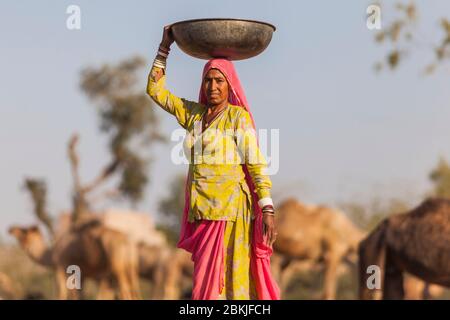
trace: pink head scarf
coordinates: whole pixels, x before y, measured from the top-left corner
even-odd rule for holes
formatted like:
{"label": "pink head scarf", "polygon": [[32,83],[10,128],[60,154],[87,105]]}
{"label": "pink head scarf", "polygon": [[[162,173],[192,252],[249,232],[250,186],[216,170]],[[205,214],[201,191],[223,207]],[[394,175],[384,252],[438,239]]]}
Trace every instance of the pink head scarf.
{"label": "pink head scarf", "polygon": [[[185,192],[185,206],[183,214],[180,236],[177,246],[192,253],[192,260],[197,264],[194,273],[193,299],[216,299],[223,285],[223,249],[223,237],[226,221],[209,221],[203,220],[197,228],[194,223],[188,223],[188,217],[190,205],[189,182],[187,178]],[[257,203],[258,199],[253,182],[245,163],[243,167],[246,181],[250,189],[253,199],[253,208],[255,215],[252,238],[251,263],[251,272],[256,288],[259,300],[275,300],[280,299],[280,291],[271,274],[270,263],[270,257],[273,249],[264,243],[262,215],[261,209]],[[249,112],[254,128],[255,123],[242,87],[232,62],[225,59],[211,59],[206,64],[203,70],[202,81],[210,69],[217,69],[226,77],[229,87],[229,103],[234,105],[241,106]],[[199,103],[207,105],[206,95],[201,85],[199,95]]]}
{"label": "pink head scarf", "polygon": [[[243,89],[232,62],[228,60],[224,59],[213,59],[208,61],[204,67],[202,77],[202,84],[204,78],[208,72],[212,69],[218,69],[226,78],[228,82],[229,86],[229,94],[228,99],[229,103],[237,106],[241,106],[245,108],[251,114]],[[206,105],[207,103],[206,95],[201,85],[199,95],[199,103]]]}

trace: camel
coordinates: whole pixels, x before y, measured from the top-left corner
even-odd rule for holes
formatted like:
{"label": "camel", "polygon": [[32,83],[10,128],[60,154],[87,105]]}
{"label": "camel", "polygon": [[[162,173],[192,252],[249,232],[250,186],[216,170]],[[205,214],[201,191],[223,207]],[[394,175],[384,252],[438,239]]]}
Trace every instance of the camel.
{"label": "camel", "polygon": [[[171,278],[176,278],[175,282],[182,278],[175,272],[168,272],[171,268],[165,265],[170,265],[172,260],[178,258],[169,246],[163,233],[157,230],[149,214],[121,209],[109,208],[96,213],[90,213],[92,219],[94,219],[104,226],[127,235],[128,239],[137,246],[139,271],[139,276],[150,281],[153,285],[150,295],[151,299],[161,299],[166,297],[165,291],[173,291],[170,284],[174,282],[170,280],[165,285],[167,276],[169,273]],[[72,224],[72,213],[68,211],[64,211],[58,217],[55,230],[56,236],[66,233],[70,228]]]}
{"label": "camel", "polygon": [[344,214],[334,209],[322,206],[305,205],[290,197],[278,207],[276,215],[276,222],[278,233],[277,239],[274,244],[274,252],[272,263],[274,275],[279,279],[280,286],[283,292],[294,274],[301,270],[309,270],[319,262],[323,262],[325,271],[323,299],[335,299],[337,279],[341,262],[347,260],[356,262],[356,254],[359,241],[364,237],[363,232],[356,228]]}
{"label": "camel", "polygon": [[[107,228],[120,232],[127,235],[128,239],[137,246],[138,258],[138,266],[139,276],[150,281],[153,285],[150,294],[151,299],[177,299],[181,297],[182,289],[190,286],[193,272],[193,264],[188,254],[179,249],[173,249],[169,247],[164,235],[156,229],[150,215],[143,213],[121,209],[110,208],[97,213],[90,213],[90,219],[97,221]],[[55,237],[58,238],[69,232],[72,225],[72,213],[69,211],[63,211],[58,217],[55,227]]]}
{"label": "camel", "polygon": [[60,299],[73,298],[78,298],[78,290],[68,290],[66,283],[68,274],[66,273],[68,265],[78,265],[81,270],[81,281],[85,278],[92,278],[100,282],[98,299],[109,299],[113,297],[111,290],[113,286],[118,285],[120,299],[136,299],[140,298],[138,279],[138,258],[136,246],[124,234],[106,227],[95,221],[90,221],[73,228],[68,232],[55,238],[54,243],[50,248],[46,243],[43,234],[36,225],[26,228],[14,226],[9,229],[9,233],[17,239],[20,245],[33,260],[41,265],[55,269],[57,278],[58,291]]}
{"label": "camel", "polygon": [[[183,250],[175,248],[170,248],[164,235],[156,229],[155,225],[149,214],[114,208],[109,208],[94,215],[102,224],[110,228],[127,234],[132,241],[136,243],[138,247],[139,263],[139,275],[143,278],[150,280],[153,284],[150,296],[153,299],[166,299],[173,300],[181,298],[184,290],[192,286],[193,264],[190,254]],[[63,233],[70,227],[72,221],[70,212],[65,212],[59,215],[56,231],[57,235]]]}
{"label": "camel", "polygon": [[[379,290],[383,299],[405,299],[405,289],[403,284],[404,272],[409,273],[427,282],[450,288],[450,199],[430,198],[421,203],[418,207],[406,213],[393,215],[383,220],[359,245],[359,294],[361,299],[373,299]],[[380,266],[381,276],[381,288],[370,290],[367,285],[371,275],[367,270],[370,265]]]}

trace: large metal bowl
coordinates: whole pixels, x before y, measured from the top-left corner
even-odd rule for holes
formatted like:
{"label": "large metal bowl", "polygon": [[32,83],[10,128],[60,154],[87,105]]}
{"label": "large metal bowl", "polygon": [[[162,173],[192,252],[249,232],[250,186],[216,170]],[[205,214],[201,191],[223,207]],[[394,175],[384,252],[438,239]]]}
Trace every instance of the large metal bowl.
{"label": "large metal bowl", "polygon": [[203,19],[189,20],[177,22],[171,25],[172,31],[175,41],[182,51],[191,56],[202,59],[221,58],[226,58],[230,60],[238,60],[247,59],[256,56],[266,49],[270,42],[273,33],[276,29],[273,25],[264,22],[249,20],[218,18],[220,19]]}

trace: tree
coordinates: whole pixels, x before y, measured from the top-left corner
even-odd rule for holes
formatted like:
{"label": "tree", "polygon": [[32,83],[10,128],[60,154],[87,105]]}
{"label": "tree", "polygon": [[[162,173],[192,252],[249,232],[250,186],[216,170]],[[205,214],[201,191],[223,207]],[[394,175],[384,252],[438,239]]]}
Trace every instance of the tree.
{"label": "tree", "polygon": [[27,178],[25,180],[24,186],[29,192],[33,201],[34,207],[34,213],[39,220],[44,224],[52,238],[54,235],[53,222],[48,212],[46,205],[47,201],[46,196],[47,198],[47,189],[45,181],[39,179]]}
{"label": "tree", "polygon": [[138,72],[145,64],[145,60],[140,57],[134,57],[112,65],[106,64],[98,68],[90,67],[84,69],[81,73],[81,80],[80,85],[82,90],[93,102],[99,113],[101,131],[109,135],[109,149],[112,157],[110,174],[118,170],[121,177],[118,188],[123,196],[134,203],[141,200],[144,188],[149,180],[147,173],[149,163],[151,159],[144,159],[142,152],[142,147],[147,147],[156,142],[162,142],[166,140],[160,133],[157,117],[151,102],[142,87],[137,86],[139,77]]}
{"label": "tree", "polygon": [[356,225],[363,230],[370,232],[372,230],[384,219],[393,214],[405,212],[409,209],[408,202],[399,198],[381,199],[375,196],[366,203],[357,202],[353,201],[349,201],[339,204],[339,206]]}
{"label": "tree", "polygon": [[418,12],[417,7],[414,1],[410,1],[406,4],[398,1],[395,7],[398,13],[397,17],[381,31],[375,35],[375,41],[381,44],[387,44],[391,47],[388,52],[383,61],[377,62],[375,66],[376,70],[381,70],[384,66],[388,66],[391,70],[397,68],[401,61],[418,48],[423,48],[430,49],[434,51],[435,60],[424,67],[424,72],[428,74],[432,73],[438,65],[442,64],[450,60],[450,20],[446,17],[442,17],[438,19],[440,28],[443,33],[440,43],[434,44],[425,43],[424,37],[420,37],[420,34],[417,29],[418,25]]}
{"label": "tree", "polygon": [[438,162],[437,166],[430,173],[429,177],[433,184],[433,196],[440,197],[445,197],[450,198],[450,167],[447,161],[442,157]]}

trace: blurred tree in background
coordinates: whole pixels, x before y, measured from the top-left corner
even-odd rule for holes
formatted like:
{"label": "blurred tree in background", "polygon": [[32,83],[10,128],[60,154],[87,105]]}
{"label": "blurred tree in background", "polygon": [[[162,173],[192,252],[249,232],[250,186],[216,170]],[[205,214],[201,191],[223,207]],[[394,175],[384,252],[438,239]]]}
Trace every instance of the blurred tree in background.
{"label": "blurred tree in background", "polygon": [[105,64],[100,67],[89,67],[82,70],[80,85],[82,90],[93,102],[99,113],[101,131],[107,134],[109,139],[109,149],[113,159],[112,163],[118,163],[113,171],[120,171],[120,177],[119,188],[120,194],[134,203],[142,199],[144,188],[149,181],[148,168],[151,158],[145,159],[142,153],[142,147],[147,147],[156,142],[162,142],[166,140],[160,133],[157,116],[151,102],[141,84],[138,80],[140,76],[139,72],[145,65],[145,60],[140,57],[134,57],[120,62],[116,65]]}
{"label": "blurred tree in background", "polygon": [[432,181],[433,185],[432,195],[438,197],[443,197],[450,198],[450,167],[447,161],[443,158],[441,158],[438,163],[436,167],[432,170],[429,176],[430,180]]}
{"label": "blurred tree in background", "polygon": [[371,232],[381,221],[392,214],[405,212],[410,209],[410,207],[406,200],[403,200],[399,198],[381,199],[376,197],[369,200],[368,203],[364,203],[352,201],[341,203],[339,206],[356,226],[365,231]]}
{"label": "blurred tree in background", "polygon": [[50,237],[54,237],[55,232],[53,226],[53,221],[48,212],[47,207],[47,187],[45,181],[37,179],[29,178],[25,178],[24,188],[30,193],[34,206],[34,213],[38,220],[42,222],[45,226],[48,232]]}
{"label": "blurred tree in background", "polygon": [[[428,42],[428,38],[421,33],[419,29],[419,19],[418,8],[414,1],[400,1],[395,4],[395,9],[398,14],[386,27],[383,26],[381,31],[375,35],[375,42],[389,46],[389,49],[387,54],[383,60],[375,64],[375,69],[379,71],[387,66],[391,69],[396,69],[404,58],[418,49],[432,50],[434,58],[428,65],[424,65],[424,73],[429,74],[433,72],[438,66],[450,61],[450,20],[446,17],[436,17],[442,35],[440,41],[434,44]],[[386,5],[380,4],[383,13],[391,10],[387,6],[392,6],[391,2],[386,1]]]}

